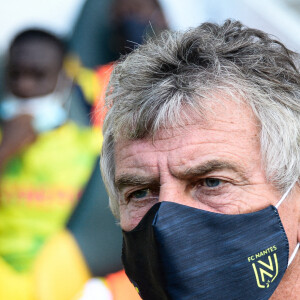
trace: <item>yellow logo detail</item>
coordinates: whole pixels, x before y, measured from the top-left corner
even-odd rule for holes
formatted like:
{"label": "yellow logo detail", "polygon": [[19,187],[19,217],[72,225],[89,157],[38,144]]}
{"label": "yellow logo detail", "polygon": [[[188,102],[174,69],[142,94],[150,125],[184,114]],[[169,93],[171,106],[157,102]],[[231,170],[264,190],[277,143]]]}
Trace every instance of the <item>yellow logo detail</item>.
{"label": "yellow logo detail", "polygon": [[252,265],[256,279],[257,284],[259,288],[269,288],[270,284],[274,281],[278,274],[278,262],[276,253],[273,253],[267,257],[268,259],[268,263],[265,262],[261,260],[259,260],[254,263],[252,263]]}

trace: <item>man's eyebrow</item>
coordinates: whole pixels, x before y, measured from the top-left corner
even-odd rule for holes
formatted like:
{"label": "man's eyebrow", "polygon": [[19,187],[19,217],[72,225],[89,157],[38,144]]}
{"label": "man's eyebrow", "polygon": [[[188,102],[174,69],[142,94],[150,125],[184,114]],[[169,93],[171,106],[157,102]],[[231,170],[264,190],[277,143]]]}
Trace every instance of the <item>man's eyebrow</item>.
{"label": "man's eyebrow", "polygon": [[225,169],[234,171],[244,179],[246,179],[245,171],[239,166],[232,162],[225,161],[219,160],[210,160],[212,161],[205,162],[205,163],[188,169],[182,172],[179,173],[181,174],[176,174],[177,177],[184,178],[188,178],[197,176],[199,177],[204,176],[212,172],[220,170],[225,170]]}
{"label": "man's eyebrow", "polygon": [[125,187],[132,186],[148,186],[159,185],[159,181],[157,178],[146,176],[142,176],[134,174],[127,174],[125,173],[115,178],[115,184],[116,188],[120,191],[121,190]]}
{"label": "man's eyebrow", "polygon": [[[247,180],[244,170],[239,166],[232,162],[225,161],[219,160],[212,160],[202,164],[188,169],[182,172],[174,174],[173,175],[178,178],[185,179],[196,177],[201,177],[206,175],[212,172],[220,170],[231,170],[235,172],[245,180]],[[125,173],[115,178],[115,184],[116,188],[120,191],[125,187],[132,186],[159,186],[160,184],[158,178],[154,177],[135,175],[137,174],[129,174]]]}

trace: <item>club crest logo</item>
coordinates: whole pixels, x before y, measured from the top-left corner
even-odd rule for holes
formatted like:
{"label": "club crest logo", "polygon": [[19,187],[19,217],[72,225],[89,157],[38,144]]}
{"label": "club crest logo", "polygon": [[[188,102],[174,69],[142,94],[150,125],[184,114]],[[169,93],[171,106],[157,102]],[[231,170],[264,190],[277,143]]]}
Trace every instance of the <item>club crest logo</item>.
{"label": "club crest logo", "polygon": [[265,250],[248,257],[248,262],[250,262],[252,266],[257,285],[260,288],[268,288],[271,284],[276,278],[278,274],[278,263],[276,251],[277,249],[276,245],[275,245]]}

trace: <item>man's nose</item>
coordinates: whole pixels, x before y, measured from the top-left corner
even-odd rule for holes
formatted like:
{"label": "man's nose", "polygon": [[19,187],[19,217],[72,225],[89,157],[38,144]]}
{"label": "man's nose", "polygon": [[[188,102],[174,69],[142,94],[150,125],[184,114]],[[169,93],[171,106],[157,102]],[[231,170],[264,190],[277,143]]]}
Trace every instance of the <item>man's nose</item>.
{"label": "man's nose", "polygon": [[186,187],[185,182],[179,180],[173,179],[161,184],[160,189],[159,198],[159,202],[166,201],[187,205],[192,201],[191,196],[186,189]]}

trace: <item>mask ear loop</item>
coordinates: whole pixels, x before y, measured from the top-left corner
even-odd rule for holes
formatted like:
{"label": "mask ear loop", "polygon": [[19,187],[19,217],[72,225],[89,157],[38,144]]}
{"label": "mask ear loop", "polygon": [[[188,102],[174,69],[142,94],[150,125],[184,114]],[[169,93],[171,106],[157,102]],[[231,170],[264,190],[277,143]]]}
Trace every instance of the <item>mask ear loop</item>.
{"label": "mask ear loop", "polygon": [[300,243],[298,242],[290,258],[289,257],[288,266],[291,264],[295,257],[299,249]]}
{"label": "mask ear loop", "polygon": [[[281,199],[276,205],[276,209],[278,209],[281,204],[286,198],[289,193],[296,183],[298,181],[296,180],[288,189],[284,194]],[[298,242],[290,258],[289,257],[288,266],[288,268],[290,264],[291,264],[295,257],[299,249],[300,243]]]}
{"label": "mask ear loop", "polygon": [[282,197],[279,202],[275,205],[276,209],[280,208],[279,207],[286,198],[289,193],[296,183],[298,181],[296,180],[287,190]]}

